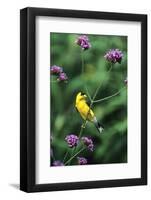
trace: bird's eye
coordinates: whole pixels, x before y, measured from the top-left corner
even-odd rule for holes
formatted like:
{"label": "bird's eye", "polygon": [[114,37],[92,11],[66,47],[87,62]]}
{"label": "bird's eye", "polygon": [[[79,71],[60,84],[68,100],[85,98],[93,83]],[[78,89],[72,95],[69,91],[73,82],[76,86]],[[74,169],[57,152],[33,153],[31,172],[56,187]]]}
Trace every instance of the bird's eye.
{"label": "bird's eye", "polygon": [[85,94],[86,93],[82,93],[81,91],[81,95],[84,96]]}

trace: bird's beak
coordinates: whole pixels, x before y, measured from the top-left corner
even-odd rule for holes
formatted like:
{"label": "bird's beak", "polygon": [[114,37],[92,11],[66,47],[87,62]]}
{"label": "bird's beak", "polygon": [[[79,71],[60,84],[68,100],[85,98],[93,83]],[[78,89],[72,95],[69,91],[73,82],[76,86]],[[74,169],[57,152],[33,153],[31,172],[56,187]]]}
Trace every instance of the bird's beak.
{"label": "bird's beak", "polygon": [[85,99],[87,96],[88,95],[84,95]]}

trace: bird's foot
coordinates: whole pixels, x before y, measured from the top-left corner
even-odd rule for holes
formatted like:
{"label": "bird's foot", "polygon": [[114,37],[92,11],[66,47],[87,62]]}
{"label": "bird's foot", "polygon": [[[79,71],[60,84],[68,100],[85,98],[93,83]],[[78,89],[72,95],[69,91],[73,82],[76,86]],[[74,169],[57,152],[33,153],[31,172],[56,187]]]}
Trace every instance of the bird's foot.
{"label": "bird's foot", "polygon": [[83,124],[82,123],[81,128],[85,129],[85,125]]}

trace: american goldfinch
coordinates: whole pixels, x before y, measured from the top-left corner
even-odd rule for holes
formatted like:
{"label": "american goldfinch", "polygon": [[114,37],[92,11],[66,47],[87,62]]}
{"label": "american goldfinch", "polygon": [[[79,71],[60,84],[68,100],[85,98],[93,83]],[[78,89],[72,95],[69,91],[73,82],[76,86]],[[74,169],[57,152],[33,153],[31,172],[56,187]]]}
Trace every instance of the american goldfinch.
{"label": "american goldfinch", "polygon": [[94,123],[94,124],[99,132],[99,133],[103,133],[101,132],[105,129],[102,126],[97,120],[95,116],[93,111],[92,110],[88,105],[86,101],[87,96],[86,95],[86,94],[79,92],[76,97],[76,99],[75,106],[77,110],[80,114],[83,119],[86,120],[90,121],[90,122]]}

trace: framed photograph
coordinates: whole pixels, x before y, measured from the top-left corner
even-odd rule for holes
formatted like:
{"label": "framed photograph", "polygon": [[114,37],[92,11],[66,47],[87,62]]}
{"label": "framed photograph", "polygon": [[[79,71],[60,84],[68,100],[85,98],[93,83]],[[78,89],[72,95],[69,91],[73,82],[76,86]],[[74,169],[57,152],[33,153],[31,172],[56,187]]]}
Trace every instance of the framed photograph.
{"label": "framed photograph", "polygon": [[113,187],[140,185],[147,185],[147,16],[142,14],[133,14],[68,10],[40,8],[26,8],[21,10],[20,15],[20,128],[20,189],[27,192],[33,192],[78,189]]}

